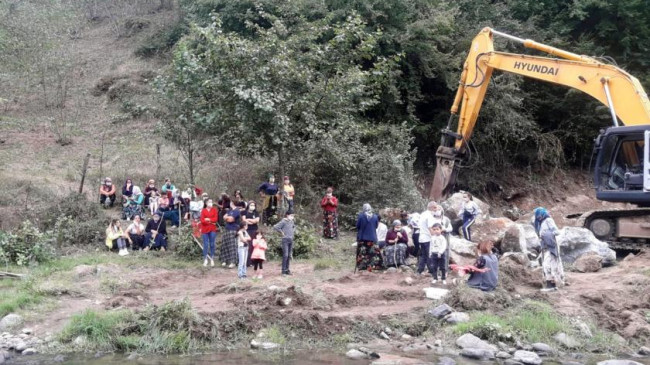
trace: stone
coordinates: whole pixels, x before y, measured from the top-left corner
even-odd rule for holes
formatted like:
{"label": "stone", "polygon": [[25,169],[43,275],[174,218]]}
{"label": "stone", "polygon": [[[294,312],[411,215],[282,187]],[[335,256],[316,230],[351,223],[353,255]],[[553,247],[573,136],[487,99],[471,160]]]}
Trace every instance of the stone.
{"label": "stone", "polygon": [[578,348],[580,344],[578,344],[580,343],[568,335],[564,333],[558,333],[553,337],[556,342],[557,342],[564,347],[570,349]]}
{"label": "stone", "polygon": [[382,331],[380,334],[380,337],[387,340],[390,340],[390,337],[386,333]]}
{"label": "stone", "polygon": [[470,319],[469,315],[463,312],[454,312],[450,314],[445,318],[445,319],[447,323],[452,324],[456,324],[461,323],[468,322]]}
{"label": "stone", "polygon": [[602,263],[603,259],[598,253],[594,252],[587,252],[581,256],[575,261],[573,266],[576,271],[583,273],[598,272],[602,267]]}
{"label": "stone", "polygon": [[471,359],[482,360],[490,360],[495,359],[495,352],[491,350],[474,348],[463,348],[460,353],[460,355]]}
{"label": "stone", "polygon": [[452,313],[453,309],[448,305],[444,303],[428,311],[428,314],[436,318],[436,319],[440,319],[451,313]]}
{"label": "stone", "polygon": [[358,350],[366,354],[369,358],[373,359],[377,359],[381,356],[377,353],[365,347],[359,347]]}
{"label": "stone", "polygon": [[33,348],[28,348],[23,351],[22,352],[23,355],[33,355],[37,353],[37,351]]}
{"label": "stone", "polygon": [[278,305],[286,307],[290,305],[292,301],[292,298],[290,297],[286,297],[284,298],[278,298],[277,303]]}
{"label": "stone", "polygon": [[497,345],[498,349],[502,351],[508,351],[509,347],[506,343],[502,342],[498,342]]}
{"label": "stone", "polygon": [[423,290],[427,299],[437,300],[441,300],[442,299],[448,295],[449,291],[448,289],[438,288],[432,288],[428,287],[430,288],[423,288]]}
{"label": "stone", "polygon": [[613,360],[609,360],[598,362],[597,365],[644,365],[640,363],[635,361],[629,360],[621,360],[611,359]]}
{"label": "stone", "polygon": [[427,352],[431,349],[425,344],[420,344],[422,343],[418,344],[410,344],[406,346],[405,345],[402,349],[403,352]]}
{"label": "stone", "polygon": [[131,354],[127,357],[127,361],[128,360],[132,361],[137,360],[138,356],[138,354],[137,353],[133,353]]}
{"label": "stone", "polygon": [[537,353],[523,350],[514,351],[513,360],[527,365],[539,365],[542,363],[542,359],[539,357]]}
{"label": "stone", "polygon": [[87,341],[85,336],[78,336],[73,340],[73,344],[78,347],[82,347],[86,345]]}
{"label": "stone", "polygon": [[33,331],[31,328],[24,328],[22,331],[23,334],[30,335],[34,332]]}
{"label": "stone", "polygon": [[388,334],[389,335],[393,334],[392,328],[391,330],[389,327],[386,327],[384,330],[384,332]]}
{"label": "stone", "polygon": [[475,242],[479,242],[487,240],[493,242],[500,242],[504,239],[506,231],[513,225],[516,224],[511,220],[504,217],[500,217],[498,218],[490,218],[480,221],[477,220],[472,227],[472,238]]}
{"label": "stone", "polygon": [[5,331],[21,325],[24,321],[23,317],[19,315],[14,313],[10,313],[3,317],[0,321],[0,331]]}
{"label": "stone", "polygon": [[457,362],[453,359],[449,357],[444,356],[439,358],[438,357],[438,361],[436,365],[455,365],[456,363]]}
{"label": "stone", "polygon": [[500,261],[504,261],[509,260],[519,265],[525,266],[529,266],[530,261],[525,253],[519,252],[507,252],[500,257]]}
{"label": "stone", "polygon": [[643,346],[638,350],[638,354],[642,356],[650,356],[650,348],[648,347]]}
{"label": "stone", "polygon": [[497,352],[498,350],[496,346],[492,345],[485,341],[469,333],[466,333],[458,338],[456,341],[456,345],[462,349],[469,348],[489,350],[493,352]]}
{"label": "stone", "polygon": [[59,354],[54,357],[53,362],[57,363],[61,363],[65,361],[66,359],[64,355]]}
{"label": "stone", "polygon": [[504,365],[521,365],[523,364],[519,362],[514,360],[515,359],[507,359],[504,361]]}
{"label": "stone", "polygon": [[403,334],[401,337],[402,340],[408,341],[412,339],[413,337],[407,334]]}
{"label": "stone", "polygon": [[516,221],[520,219],[522,214],[521,215],[521,211],[516,207],[512,207],[514,208],[505,209],[503,212],[503,216],[512,220],[512,221]]}
{"label": "stone", "polygon": [[17,343],[14,346],[14,350],[18,352],[23,352],[26,348],[27,350],[28,346],[25,342],[21,341]]}
{"label": "stone", "polygon": [[[452,220],[459,219],[463,218],[458,216],[459,211],[461,210],[464,203],[463,200],[463,195],[461,192],[457,192],[450,197],[446,200],[441,203],[441,205],[443,208],[446,216]],[[473,201],[477,204],[482,212],[476,220],[476,224],[480,222],[487,218],[490,210],[490,206],[476,197],[473,197]]]}
{"label": "stone", "polygon": [[545,355],[554,353],[554,351],[552,347],[544,343],[534,343],[530,346],[532,346],[533,351],[543,356]]}
{"label": "stone", "polygon": [[500,351],[496,354],[496,358],[499,359],[508,359],[512,357],[508,352],[504,351]]}
{"label": "stone", "polygon": [[434,346],[438,347],[442,347],[442,340],[438,340],[440,339],[436,340],[434,343]]}
{"label": "stone", "polygon": [[364,353],[356,349],[352,349],[347,352],[346,353],[346,357],[350,358],[355,360],[368,359],[368,356]]}
{"label": "stone", "polygon": [[402,282],[402,284],[409,286],[412,286],[414,283],[414,279],[410,277],[406,277]]}
{"label": "stone", "polygon": [[94,275],[96,271],[95,267],[88,265],[79,265],[74,268],[74,272],[76,276],[80,278],[85,276]]}
{"label": "stone", "polygon": [[581,321],[576,321],[576,326],[582,336],[589,339],[593,338],[593,336],[592,332],[587,324]]}
{"label": "stone", "polygon": [[394,273],[398,272],[398,269],[395,267],[391,267],[386,270],[385,269],[385,273]]}
{"label": "stone", "polygon": [[581,256],[589,252],[595,252],[601,257],[603,266],[610,266],[616,264],[616,253],[609,248],[608,244],[595,238],[592,232],[585,228],[575,227],[566,227],[560,230],[560,234],[556,237],[560,248],[561,255],[563,262],[572,264]]}
{"label": "stone", "polygon": [[477,245],[478,244],[453,235],[449,237],[450,253],[450,261],[459,265],[470,265],[474,263],[476,259]]}

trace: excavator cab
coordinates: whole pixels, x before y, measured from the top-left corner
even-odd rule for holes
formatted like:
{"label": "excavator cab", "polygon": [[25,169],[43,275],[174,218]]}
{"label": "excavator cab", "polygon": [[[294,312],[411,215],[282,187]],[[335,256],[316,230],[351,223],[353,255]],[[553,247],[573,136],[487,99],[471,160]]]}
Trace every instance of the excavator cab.
{"label": "excavator cab", "polygon": [[616,202],[626,202],[644,206],[650,205],[650,162],[647,158],[650,154],[650,126],[626,126],[624,127],[612,127],[602,132],[596,140],[594,151],[596,155],[596,162],[594,170],[594,180],[598,200]]}

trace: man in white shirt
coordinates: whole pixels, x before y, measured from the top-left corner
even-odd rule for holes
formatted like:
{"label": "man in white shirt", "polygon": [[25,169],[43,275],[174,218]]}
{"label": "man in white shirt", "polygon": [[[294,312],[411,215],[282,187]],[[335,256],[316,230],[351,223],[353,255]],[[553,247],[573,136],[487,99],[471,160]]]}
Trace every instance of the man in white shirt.
{"label": "man in white shirt", "polygon": [[418,226],[420,230],[419,241],[419,257],[417,271],[418,274],[423,274],[426,264],[431,273],[428,263],[430,245],[432,238],[432,227],[436,222],[433,216],[433,212],[437,206],[436,202],[430,201],[427,206],[427,209],[420,215],[420,219],[418,223]]}
{"label": "man in white shirt", "polygon": [[376,228],[377,239],[378,245],[380,249],[383,249],[386,245],[386,237],[388,229],[386,224],[384,224],[380,217],[379,223],[377,229]]}

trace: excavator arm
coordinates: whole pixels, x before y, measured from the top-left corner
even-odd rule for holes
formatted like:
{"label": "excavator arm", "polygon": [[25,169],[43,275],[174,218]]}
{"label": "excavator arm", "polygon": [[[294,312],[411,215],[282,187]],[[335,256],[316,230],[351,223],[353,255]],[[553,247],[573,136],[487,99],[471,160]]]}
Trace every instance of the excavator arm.
{"label": "excavator arm", "polygon": [[[469,54],[463,68],[459,85],[451,111],[452,115],[458,115],[458,126],[456,132],[450,130],[451,124],[444,130],[441,144],[436,154],[437,164],[430,196],[434,200],[442,200],[451,193],[457,176],[460,163],[464,158],[468,148],[467,144],[472,135],[493,70],[501,70],[544,81],[567,86],[585,92],[609,107],[615,126],[618,126],[618,118],[626,126],[643,125],[650,125],[650,102],[646,93],[638,80],[620,68],[599,61],[593,58],[579,55],[535,42],[514,37],[485,27],[473,40]],[[499,35],[518,42],[529,48],[536,49],[561,58],[549,58],[499,52],[494,51],[493,35]]]}

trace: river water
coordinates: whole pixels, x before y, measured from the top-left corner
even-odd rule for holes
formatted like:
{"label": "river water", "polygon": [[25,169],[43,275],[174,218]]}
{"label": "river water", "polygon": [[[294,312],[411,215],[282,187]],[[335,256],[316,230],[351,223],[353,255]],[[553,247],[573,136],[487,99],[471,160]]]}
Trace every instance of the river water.
{"label": "river water", "polygon": [[[355,360],[347,359],[344,355],[327,350],[298,351],[286,352],[255,352],[247,350],[240,350],[229,352],[222,352],[210,354],[186,356],[180,355],[143,355],[133,359],[128,359],[128,355],[118,354],[95,355],[91,354],[71,354],[55,356],[51,355],[17,356],[5,364],[42,365],[114,365],[121,364],[148,365],[189,365],[226,364],[242,364],[261,365],[272,364],[295,365],[361,365],[370,364],[372,360]],[[464,358],[452,357],[458,365],[491,365],[488,361],[475,361]],[[574,361],[587,365],[594,365],[599,361],[605,360],[609,358],[592,357]],[[437,363],[439,356],[435,355],[417,357],[424,363]],[[650,365],[650,357],[630,359],[646,365]],[[543,365],[560,365],[560,363],[546,360]],[[628,356],[623,356],[618,359],[631,358]],[[495,365],[499,363],[491,362]]]}

